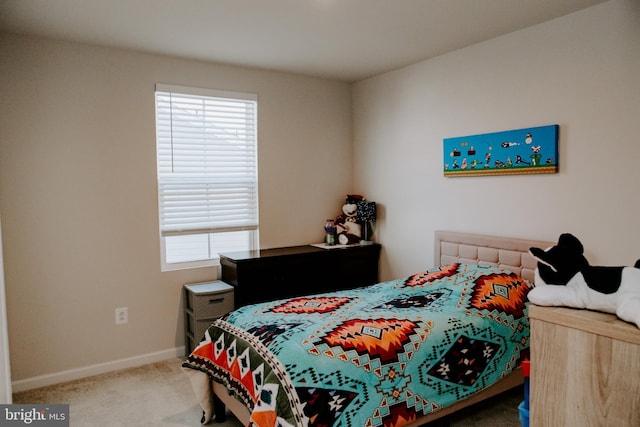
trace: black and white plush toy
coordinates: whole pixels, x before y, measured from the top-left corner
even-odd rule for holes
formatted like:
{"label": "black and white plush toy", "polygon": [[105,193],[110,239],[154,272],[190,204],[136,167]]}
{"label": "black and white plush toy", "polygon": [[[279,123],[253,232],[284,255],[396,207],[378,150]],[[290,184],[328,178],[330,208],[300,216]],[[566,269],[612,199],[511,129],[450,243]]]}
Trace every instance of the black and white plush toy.
{"label": "black and white plush toy", "polygon": [[535,286],[528,294],[528,299],[536,305],[549,306],[563,306],[588,309],[616,314],[620,319],[633,323],[640,328],[640,260],[632,267],[590,266],[583,254],[584,250],[581,242],[571,234],[565,233],[560,236],[557,245],[547,249],[530,248],[530,252],[538,261]]}

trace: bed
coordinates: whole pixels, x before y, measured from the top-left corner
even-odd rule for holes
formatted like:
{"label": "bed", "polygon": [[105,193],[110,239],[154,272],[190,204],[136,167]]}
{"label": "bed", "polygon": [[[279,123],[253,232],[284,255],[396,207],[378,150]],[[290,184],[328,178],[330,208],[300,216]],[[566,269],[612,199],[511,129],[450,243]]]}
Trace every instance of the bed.
{"label": "bed", "polygon": [[524,380],[518,364],[528,355],[529,332],[526,294],[534,279],[536,261],[527,253],[530,247],[549,247],[554,243],[537,240],[516,239],[437,230],[435,234],[434,267],[407,277],[358,289],[282,300],[243,307],[215,321],[208,330],[200,343],[183,364],[203,411],[203,424],[223,416],[225,406],[245,425],[268,426],[310,425],[325,426],[419,426],[517,386]]}

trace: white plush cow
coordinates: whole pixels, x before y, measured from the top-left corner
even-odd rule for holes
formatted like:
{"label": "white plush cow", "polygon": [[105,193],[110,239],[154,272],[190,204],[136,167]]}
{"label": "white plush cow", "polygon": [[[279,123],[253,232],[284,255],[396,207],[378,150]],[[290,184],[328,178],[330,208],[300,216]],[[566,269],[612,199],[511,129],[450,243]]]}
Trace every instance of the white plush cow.
{"label": "white plush cow", "polygon": [[583,245],[575,236],[567,233],[560,235],[557,246],[546,249],[530,248],[530,252],[538,261],[536,272],[536,287],[529,292],[528,297],[533,304],[544,306],[563,306],[595,310],[615,314],[622,320],[633,323],[640,328],[640,260],[632,267],[590,266],[583,254]]}

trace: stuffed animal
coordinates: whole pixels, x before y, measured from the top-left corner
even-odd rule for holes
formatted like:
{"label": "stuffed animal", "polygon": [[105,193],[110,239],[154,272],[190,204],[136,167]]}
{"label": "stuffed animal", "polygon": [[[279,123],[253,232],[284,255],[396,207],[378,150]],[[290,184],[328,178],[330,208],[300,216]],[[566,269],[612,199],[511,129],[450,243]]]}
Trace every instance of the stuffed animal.
{"label": "stuffed animal", "polygon": [[547,249],[531,247],[529,252],[538,260],[535,286],[527,296],[532,303],[544,306],[564,306],[576,308],[583,308],[615,314],[621,319],[636,324],[640,329],[640,259],[636,262],[634,267],[590,266],[583,254],[584,250],[581,242],[571,234],[565,233],[560,236],[557,245]]}
{"label": "stuffed animal", "polygon": [[337,234],[339,243],[345,245],[360,243],[361,235],[361,224],[357,219],[357,203],[365,198],[361,196],[357,195],[347,195],[345,203],[342,208],[342,213],[335,220]]}

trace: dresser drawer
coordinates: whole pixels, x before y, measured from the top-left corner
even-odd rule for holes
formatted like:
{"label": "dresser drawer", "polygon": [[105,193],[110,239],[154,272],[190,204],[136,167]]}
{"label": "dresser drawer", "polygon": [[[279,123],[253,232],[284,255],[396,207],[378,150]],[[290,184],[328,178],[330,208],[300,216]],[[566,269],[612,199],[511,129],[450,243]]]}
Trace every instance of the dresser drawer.
{"label": "dresser drawer", "polygon": [[191,337],[199,342],[203,337],[205,332],[213,322],[217,318],[202,320],[196,320],[192,317],[188,319],[186,335]]}
{"label": "dresser drawer", "polygon": [[195,320],[208,319],[213,319],[221,316],[234,309],[234,288],[226,283],[218,281],[209,282],[185,285],[185,307],[186,311],[192,313]]}
{"label": "dresser drawer", "polygon": [[194,317],[197,320],[208,320],[220,317],[234,309],[234,297],[233,290],[224,293],[206,294],[197,295],[192,293],[187,304],[187,309],[193,311]]}

